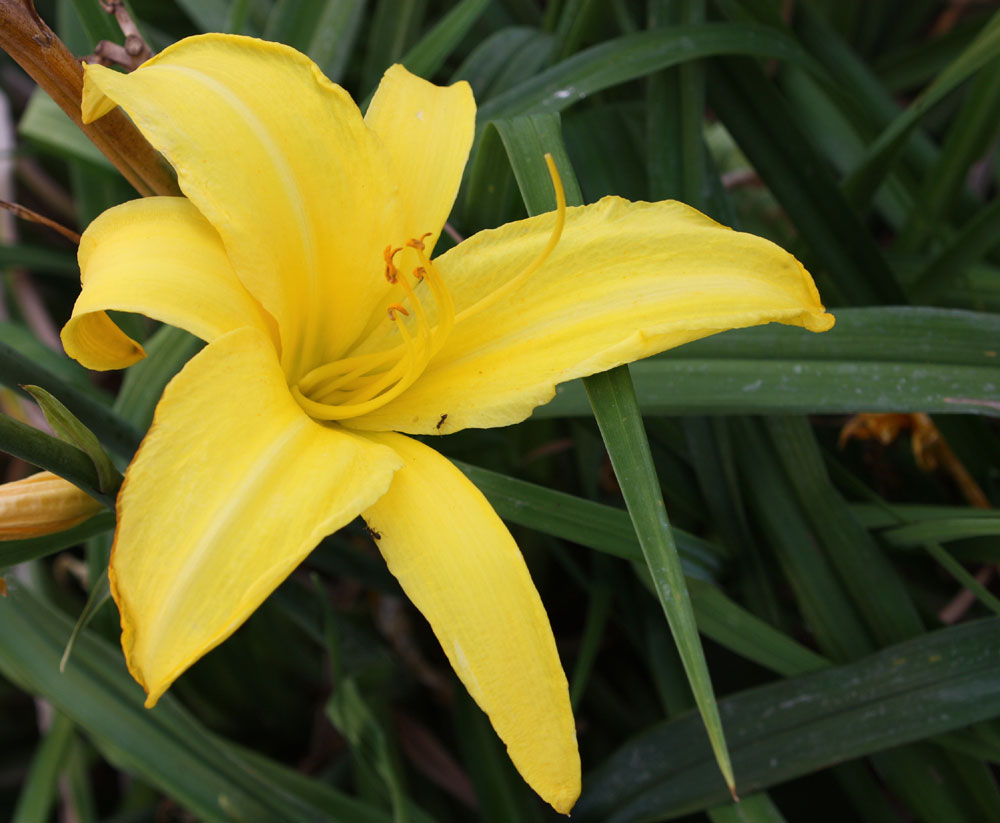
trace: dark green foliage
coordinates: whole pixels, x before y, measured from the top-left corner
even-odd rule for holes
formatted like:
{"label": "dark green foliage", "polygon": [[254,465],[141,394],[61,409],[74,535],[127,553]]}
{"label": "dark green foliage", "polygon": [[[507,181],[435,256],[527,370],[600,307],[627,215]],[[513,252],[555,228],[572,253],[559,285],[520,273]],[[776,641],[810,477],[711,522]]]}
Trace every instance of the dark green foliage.
{"label": "dark green foliage", "polygon": [[[572,204],[615,194],[634,199],[681,198],[726,224],[767,236],[793,251],[813,274],[838,325],[822,336],[776,325],[723,333],[608,374],[561,386],[555,400],[517,428],[460,433],[434,442],[477,484],[514,531],[548,609],[570,683],[586,780],[574,819],[758,821],[1000,821],[1000,699],[999,517],[972,504],[1000,503],[1000,120],[1000,13],[994,3],[731,0],[315,0],[132,0],[128,5],[154,50],[200,31],[220,30],[281,40],[307,53],[362,104],[393,61],[442,84],[468,79],[480,104],[477,137],[450,224],[462,236],[553,207],[542,151],[553,152]],[[109,510],[63,534],[0,544],[0,568],[11,590],[0,606],[0,818],[32,823],[62,814],[83,821],[209,820],[494,821],[559,819],[519,779],[487,721],[455,679],[436,643],[357,524],[327,539],[239,632],[202,661],[150,712],[124,666],[113,605],[103,600],[116,484],[150,423],[161,390],[202,344],[182,331],[121,316],[149,356],[121,377],[90,375],[51,345],[77,294],[73,244],[23,221],[13,235],[0,228],[0,448],[9,478],[23,474],[22,461],[59,473],[107,504]],[[18,136],[11,198],[76,229],[132,194],[93,146],[2,56],[0,80]],[[908,430],[894,442],[838,442],[839,427],[857,412],[931,413],[953,456],[928,470],[915,460]],[[78,55],[121,33],[95,0],[38,0],[38,10]],[[36,385],[71,443],[40,432],[23,384]],[[734,806],[718,769],[727,745],[742,803]],[[58,663],[90,593],[95,596],[62,675]]]}

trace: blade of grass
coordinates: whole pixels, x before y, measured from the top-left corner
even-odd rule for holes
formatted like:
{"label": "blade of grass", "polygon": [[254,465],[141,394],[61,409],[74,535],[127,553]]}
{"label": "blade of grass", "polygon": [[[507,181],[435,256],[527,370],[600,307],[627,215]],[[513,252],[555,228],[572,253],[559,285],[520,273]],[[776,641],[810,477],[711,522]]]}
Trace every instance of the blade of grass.
{"label": "blade of grass", "polygon": [[54,395],[88,428],[93,431],[104,445],[117,455],[124,457],[130,457],[141,439],[134,427],[112,414],[109,410],[90,395],[72,387],[40,365],[33,362],[10,346],[0,342],[0,383],[17,390],[22,385],[37,385]]}
{"label": "blade of grass", "polygon": [[930,258],[912,280],[910,291],[914,298],[923,301],[933,301],[941,292],[967,273],[968,269],[1000,244],[1000,198],[980,209],[957,233],[946,245]]}
{"label": "blade of grass", "polygon": [[91,459],[98,476],[101,490],[107,492],[119,485],[121,481],[120,475],[95,435],[78,420],[55,396],[38,386],[25,385],[21,387],[34,399],[41,409],[50,427],[59,438],[81,450]]}
{"label": "blade of grass", "polygon": [[794,61],[806,67],[821,71],[795,41],[763,26],[710,23],[700,25],[678,26],[622,36],[589,48],[482,104],[477,115],[480,127],[490,120],[541,112],[558,112],[596,92],[690,60],[722,54],[737,54]]}
{"label": "blade of grass", "polygon": [[100,512],[83,523],[72,528],[55,534],[20,540],[0,541],[0,570],[26,561],[40,558],[76,546],[93,536],[105,533],[115,526],[115,514],[110,512]]}
{"label": "blade of grass", "polygon": [[819,549],[816,538],[795,498],[791,485],[794,480],[782,472],[758,424],[752,419],[739,420],[734,429],[739,446],[738,453],[744,490],[767,539],[767,544],[774,553],[792,590],[808,629],[822,652],[840,662],[855,659],[876,649],[869,633],[856,615],[841,583],[837,579],[830,562]]}
{"label": "blade of grass", "polygon": [[[635,531],[627,512],[456,461],[459,468],[477,485],[500,515],[507,521],[548,533],[616,556],[642,563],[643,558]],[[724,647],[782,675],[800,674],[827,665],[827,661],[758,618],[727,597],[723,592],[708,583],[719,571],[718,547],[679,529],[673,528],[693,605],[699,630]]]}
{"label": "blade of grass", "polygon": [[[331,819],[330,812],[311,803],[306,793],[292,793],[265,771],[207,731],[168,694],[153,710],[144,709],[142,691],[125,670],[120,650],[90,632],[79,637],[77,651],[63,675],[59,673],[58,663],[73,623],[56,608],[15,582],[6,598],[0,598],[0,618],[5,628],[0,634],[0,671],[21,688],[45,698],[83,730],[112,762],[163,790],[191,813],[204,820],[271,820],[322,821]],[[388,823],[389,816],[316,782],[314,789],[339,809],[334,819],[356,820],[360,823]],[[269,770],[288,770],[275,763]]]}
{"label": "blade of grass", "polygon": [[154,333],[145,344],[146,358],[132,366],[125,372],[120,389],[113,405],[115,413],[141,431],[147,431],[152,421],[154,410],[167,383],[204,344],[201,340],[178,328],[163,326]]}
{"label": "blade of grass", "polygon": [[430,77],[438,71],[487,9],[491,0],[461,0],[430,29],[405,55],[401,61],[410,71],[423,77]]}
{"label": "blade of grass", "polygon": [[74,741],[75,727],[69,718],[58,712],[53,712],[52,721],[33,757],[10,823],[34,823],[49,819],[51,810],[58,797],[58,779]]}
{"label": "blade of grass", "polygon": [[785,819],[778,808],[767,794],[762,793],[745,797],[738,803],[716,807],[708,811],[709,819],[714,823],[785,823]]}
{"label": "blade of grass", "polygon": [[61,476],[113,510],[117,487],[103,493],[100,488],[100,482],[92,461],[81,451],[73,446],[10,417],[0,413],[0,450]]}
{"label": "blade of grass", "polygon": [[638,406],[626,366],[585,379],[585,386],[627,506],[659,599],[675,639],[693,693],[707,730],[718,765],[734,799],[736,795],[735,782],[708,670],[699,638],[693,610],[653,465]]}
{"label": "blade of grass", "polygon": [[[735,799],[736,790],[715,699],[677,549],[663,502],[651,454],[627,368],[620,368],[584,379],[584,383],[657,593],[671,629],[716,756],[719,767]],[[544,115],[499,122],[497,126],[506,147],[529,214],[538,214],[552,208],[554,200],[543,159],[546,152],[552,155],[563,179],[568,203],[580,205],[580,193],[562,144],[557,115]]]}
{"label": "blade of grass", "polygon": [[825,162],[802,133],[794,114],[758,65],[751,61],[728,58],[710,62],[707,88],[709,102],[737,143],[800,232],[810,252],[806,266],[818,265],[820,269],[813,272],[828,303],[868,304],[905,302],[905,297],[876,243],[839,189]]}
{"label": "blade of grass", "polygon": [[919,249],[928,237],[942,236],[941,227],[946,226],[967,178],[970,167],[983,156],[999,129],[996,114],[1000,106],[1000,60],[983,67],[973,80],[961,110],[952,122],[942,145],[938,161],[924,177],[908,221],[894,242],[894,250],[910,251]]}
{"label": "blade of grass", "polygon": [[[646,414],[776,413],[787,412],[829,413],[852,412],[861,407],[874,411],[917,411],[970,412],[994,417],[1000,415],[1000,387],[996,381],[997,341],[1000,337],[1000,320],[993,314],[922,308],[838,309],[836,327],[821,336],[774,324],[725,332],[632,365],[631,370]],[[581,384],[574,382],[560,385],[554,402],[535,410],[536,417],[587,414],[587,404]]]}
{"label": "blade of grass", "polygon": [[946,95],[975,72],[1000,55],[1000,12],[996,12],[962,53],[934,78],[931,84],[890,124],[868,148],[864,157],[857,167],[842,183],[842,189],[852,205],[860,210],[865,207],[883,180],[905,138],[929,110]]}
{"label": "blade of grass", "polygon": [[793,491],[831,563],[836,569],[857,610],[880,645],[904,640],[922,632],[924,627],[903,582],[872,537],[853,517],[846,503],[830,481],[818,445],[807,420],[795,417],[774,417],[763,420],[771,441],[771,449],[781,463],[788,478],[794,478]]}
{"label": "blade of grass", "polygon": [[[994,688],[1000,665],[996,652],[1000,638],[1000,619],[989,619],[968,623],[924,635],[852,663],[731,695],[720,701],[740,785],[753,792],[841,761],[883,750],[995,716],[1000,709],[1000,693]],[[658,819],[693,812],[725,801],[727,792],[717,775],[708,742],[697,734],[699,721],[694,714],[651,729],[628,743],[585,781],[585,792],[574,813],[581,820],[629,821]]]}
{"label": "blade of grass", "polygon": [[[663,72],[649,75],[646,81],[647,165],[650,200],[676,198],[702,211],[705,207],[706,193],[704,148],[702,138],[704,103],[704,70],[696,61],[687,61]],[[685,0],[681,3],[659,0],[648,5],[649,29],[676,24],[694,25],[704,23],[705,11],[703,0]]]}
{"label": "blade of grass", "polygon": [[326,75],[336,82],[340,80],[353,50],[363,17],[365,0],[326,0],[304,3],[293,0],[278,0],[271,9],[264,32],[265,38],[288,44],[305,53],[319,65]]}
{"label": "blade of grass", "polygon": [[[504,519],[623,559],[642,561],[643,555],[627,512],[619,509],[460,462],[453,461],[474,482]],[[718,546],[679,529],[674,529],[686,575],[710,581],[721,572],[721,550]]]}
{"label": "blade of grass", "polygon": [[[427,0],[378,0],[371,21],[371,26],[362,65],[360,88],[370,95],[374,90],[383,72],[392,64],[399,61],[416,35],[424,16]],[[361,105],[363,111],[368,105]]]}
{"label": "blade of grass", "polygon": [[929,554],[964,587],[974,593],[981,603],[996,614],[1000,615],[1000,600],[984,586],[958,562],[938,543],[928,542],[925,547]]}

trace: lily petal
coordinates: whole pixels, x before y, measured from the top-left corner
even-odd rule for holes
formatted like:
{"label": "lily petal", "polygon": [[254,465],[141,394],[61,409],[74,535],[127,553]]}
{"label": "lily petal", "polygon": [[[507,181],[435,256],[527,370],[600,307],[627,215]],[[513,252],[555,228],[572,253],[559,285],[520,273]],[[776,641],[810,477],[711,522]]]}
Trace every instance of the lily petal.
{"label": "lily petal", "polygon": [[394,475],[389,491],[363,514],[388,565],[413,603],[427,618],[452,665],[476,702],[488,715],[516,767],[531,787],[557,810],[567,814],[580,792],[580,763],[566,681],[544,608],[519,550],[505,526],[476,487],[444,457],[415,440],[393,433],[368,435],[400,455],[406,465]]}
{"label": "lily petal", "polygon": [[128,75],[93,65],[86,67],[82,116],[87,123],[106,112],[111,102],[119,104],[177,172],[180,187],[221,236],[236,273],[247,288],[277,320],[282,340],[282,360],[290,377],[336,357],[354,338],[386,291],[382,251],[387,243],[403,243],[403,220],[387,151],[366,125],[350,95],[324,77],[313,61],[287,46],[240,36],[209,34],[178,41]]}
{"label": "lily petal", "polygon": [[397,399],[370,414],[344,422],[352,428],[431,434],[452,432],[463,428],[504,426],[527,418],[532,409],[551,400],[557,383],[612,368],[720,331],[775,321],[821,331],[833,326],[833,317],[825,312],[811,277],[795,258],[768,240],[727,229],[691,208],[677,202],[635,203],[610,197],[590,206],[570,209],[561,241],[544,265],[513,292],[477,314],[461,313],[529,266],[548,239],[555,219],[553,212],[477,234],[435,261],[454,299],[460,317],[453,332],[417,382]]}
{"label": "lily petal", "polygon": [[324,537],[344,525],[383,494],[400,462],[392,450],[340,429],[320,425],[306,416],[290,395],[270,340],[257,329],[243,328],[222,336],[193,358],[165,389],[150,431],[127,472],[118,501],[118,524],[110,565],[111,588],[122,617],[122,643],[130,671],[147,692],[150,707],[185,669],[229,636]]}
{"label": "lily petal", "polygon": [[412,74],[398,63],[386,71],[365,115],[365,121],[381,139],[390,155],[406,213],[406,239],[419,237],[429,231],[432,235],[424,241],[430,255],[454,203],[474,136],[476,107],[470,85],[463,81],[448,87],[437,86]]}
{"label": "lily petal", "polygon": [[154,197],[122,204],[103,213],[85,230],[78,250],[83,289],[61,336],[67,353],[89,368],[100,370],[124,368],[145,356],[141,346],[124,334],[104,312],[109,309],[139,313],[184,329],[209,342],[234,329],[246,326],[256,327],[272,337],[274,347],[278,346],[274,322],[237,279],[218,234],[187,199],[174,197]]}

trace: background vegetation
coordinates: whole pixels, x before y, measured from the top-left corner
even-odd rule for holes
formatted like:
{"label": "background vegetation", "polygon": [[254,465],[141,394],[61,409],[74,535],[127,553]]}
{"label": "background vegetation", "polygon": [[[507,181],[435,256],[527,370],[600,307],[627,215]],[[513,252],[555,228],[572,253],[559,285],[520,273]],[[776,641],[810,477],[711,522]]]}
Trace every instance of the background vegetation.
{"label": "background vegetation", "polygon": [[[988,509],[1000,498],[1000,166],[1000,15],[994,2],[778,0],[491,0],[135,0],[128,6],[153,49],[201,31],[233,31],[281,40],[309,54],[364,105],[385,67],[396,61],[439,83],[468,79],[480,104],[479,133],[451,225],[461,236],[551,207],[541,152],[557,155],[572,195],[588,203],[612,192],[633,199],[682,198],[726,224],[768,236],[795,252],[814,275],[838,326],[824,336],[771,326],[723,334],[565,389],[529,421],[511,429],[466,432],[434,442],[465,469],[515,530],[552,619],[576,709],[586,780],[574,820],[843,821],[1000,821],[1000,603],[991,591],[1000,554],[1000,518]],[[0,818],[21,821],[284,820],[539,821],[555,817],[518,778],[486,720],[458,684],[434,641],[357,524],[326,540],[236,636],[195,666],[153,711],[145,711],[117,647],[117,616],[102,587],[113,517],[110,511],[63,535],[0,545],[10,591],[0,606]],[[121,317],[151,356],[122,376],[96,378],[62,355],[56,336],[79,289],[73,244],[37,225],[5,219],[0,224],[0,399],[3,449],[95,483],[90,465],[59,440],[29,434],[10,420],[41,421],[19,384],[45,386],[96,433],[121,470],[144,431],[163,386],[199,345],[179,331]],[[0,193],[81,231],[102,209],[135,196],[119,175],[9,59],[0,63]],[[695,702],[720,740],[693,626],[687,624],[676,580],[648,573],[646,560],[674,556],[658,506],[661,494],[670,516],[742,803],[732,805]],[[37,6],[76,55],[123,36],[95,0],[54,0]],[[930,413],[933,417],[868,418],[861,429],[885,438],[837,440],[848,416],[861,412]],[[58,662],[89,597],[88,620],[61,675]],[[8,480],[29,470],[12,457],[1,464]]]}

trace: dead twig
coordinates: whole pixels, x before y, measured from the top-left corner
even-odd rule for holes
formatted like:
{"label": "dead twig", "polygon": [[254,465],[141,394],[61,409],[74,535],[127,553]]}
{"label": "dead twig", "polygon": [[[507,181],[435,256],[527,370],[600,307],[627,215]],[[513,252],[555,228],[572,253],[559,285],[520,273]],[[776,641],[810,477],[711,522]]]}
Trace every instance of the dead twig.
{"label": "dead twig", "polygon": [[96,46],[93,54],[83,58],[85,62],[109,66],[118,65],[132,71],[153,56],[153,52],[140,33],[123,2],[119,0],[101,0],[102,8],[108,13],[114,15],[125,37],[124,45],[105,40],[100,41]]}
{"label": "dead twig", "polygon": [[73,230],[22,205],[0,199],[0,208],[7,210],[19,218],[48,227],[78,245],[80,241],[81,235]]}

